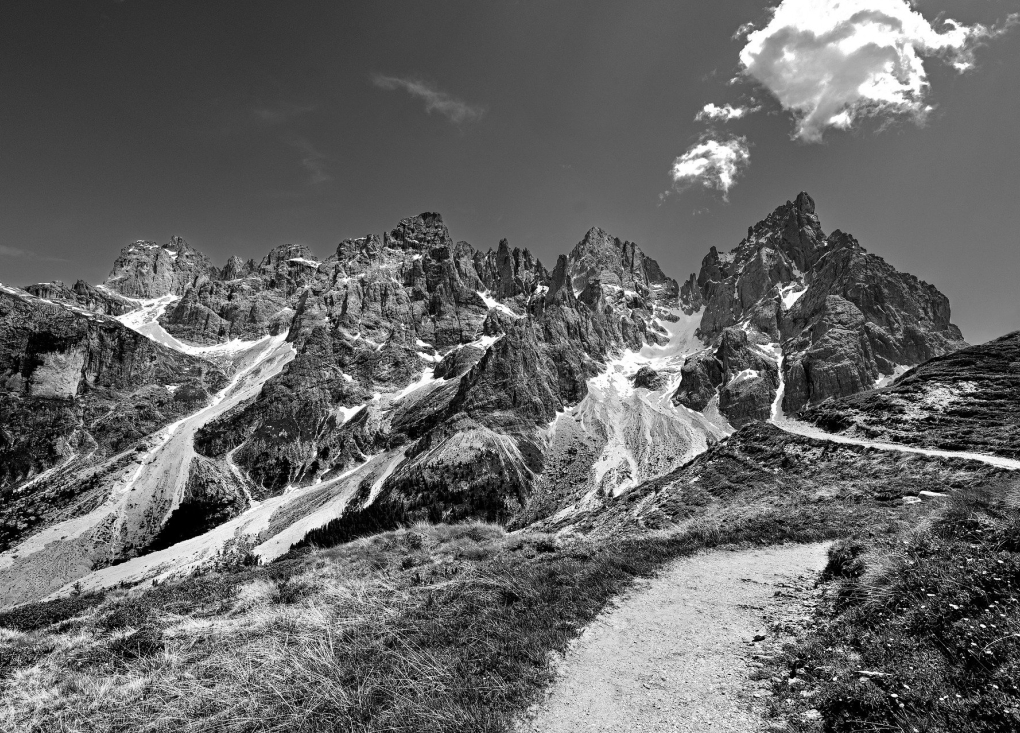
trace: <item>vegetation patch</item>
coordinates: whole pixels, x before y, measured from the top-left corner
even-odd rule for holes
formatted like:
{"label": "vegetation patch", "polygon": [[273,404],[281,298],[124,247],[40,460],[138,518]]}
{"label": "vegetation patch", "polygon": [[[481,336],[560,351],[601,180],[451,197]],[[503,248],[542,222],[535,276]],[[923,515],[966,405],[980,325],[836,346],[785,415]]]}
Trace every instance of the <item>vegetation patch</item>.
{"label": "vegetation patch", "polygon": [[789,730],[846,733],[865,731],[985,733],[1020,730],[1020,485],[1004,480],[999,485],[957,493],[920,525],[891,536],[852,537],[833,546],[826,574],[830,584],[829,602],[821,608],[814,628],[772,663],[776,681],[771,714],[788,722]]}

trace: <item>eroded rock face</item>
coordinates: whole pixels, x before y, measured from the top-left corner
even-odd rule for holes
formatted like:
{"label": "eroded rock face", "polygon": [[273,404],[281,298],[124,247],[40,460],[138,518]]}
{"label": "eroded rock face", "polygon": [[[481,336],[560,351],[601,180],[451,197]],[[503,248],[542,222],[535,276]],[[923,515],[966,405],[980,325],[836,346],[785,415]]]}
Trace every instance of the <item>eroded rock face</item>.
{"label": "eroded rock face", "polygon": [[719,409],[736,428],[755,420],[765,420],[769,418],[779,383],[776,361],[761,344],[765,340],[759,336],[757,344],[744,329],[729,327],[722,332],[717,349],[709,348],[687,359],[683,368],[681,384],[673,398],[674,402],[702,412],[714,396],[719,395]]}
{"label": "eroded rock face", "polygon": [[907,274],[898,272],[881,258],[865,251],[853,237],[836,230],[827,240],[827,250],[816,264],[808,288],[783,320],[781,330],[785,340],[784,351],[790,355],[787,396],[783,406],[791,412],[833,396],[844,396],[870,388],[880,376],[892,374],[894,367],[915,365],[939,355],[949,353],[966,345],[958,328],[950,322],[949,300],[933,286]]}
{"label": "eroded rock face", "polygon": [[[721,253],[713,247],[704,259],[700,273],[681,289],[681,302],[687,313],[704,307],[700,335],[711,344],[718,344],[729,328],[737,326],[753,334],[760,342],[781,344],[784,361],[784,411],[791,413],[830,397],[848,395],[870,388],[881,375],[890,375],[898,365],[913,365],[964,346],[960,330],[950,322],[949,301],[933,286],[896,270],[876,255],[869,253],[852,237],[839,231],[824,235],[811,197],[803,192],[749,229],[747,237],[730,253]],[[711,395],[710,359],[694,356],[689,370],[693,380],[678,393],[678,401],[688,405],[706,404]],[[729,398],[720,400],[720,407],[727,415],[736,403]],[[739,391],[744,394],[751,385],[745,383]],[[762,403],[761,394],[751,402]]]}
{"label": "eroded rock face", "polygon": [[[665,307],[676,308],[678,288],[636,247],[593,229],[570,256],[561,256],[550,274],[527,250],[512,249],[504,239],[494,252],[481,253],[465,242],[455,243],[437,213],[405,219],[381,238],[374,235],[341,241],[335,255],[319,265],[298,298],[290,301],[295,313],[289,332],[299,353],[285,373],[271,381],[253,403],[198,432],[197,447],[205,456],[222,457],[228,453],[257,485],[256,494],[267,497],[289,486],[328,481],[380,451],[401,449],[406,457],[371,494],[371,503],[387,515],[457,517],[477,515],[506,520],[522,505],[543,465],[543,442],[539,431],[561,411],[585,398],[588,382],[620,348],[665,342],[668,334],[652,318]],[[372,397],[397,392],[424,374],[427,383],[393,407]],[[574,292],[578,276],[586,281],[580,292]]]}
{"label": "eroded rock face", "polygon": [[188,479],[181,502],[170,515],[160,531],[146,549],[150,551],[156,551],[193,537],[198,536],[235,517],[250,506],[240,480],[221,464],[203,457],[195,457],[191,462]]}

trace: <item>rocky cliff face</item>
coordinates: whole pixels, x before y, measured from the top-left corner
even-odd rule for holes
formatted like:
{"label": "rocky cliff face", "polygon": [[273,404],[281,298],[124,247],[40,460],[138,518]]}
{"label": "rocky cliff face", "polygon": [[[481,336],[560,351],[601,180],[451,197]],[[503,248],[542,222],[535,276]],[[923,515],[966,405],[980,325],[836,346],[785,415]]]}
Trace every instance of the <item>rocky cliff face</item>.
{"label": "rocky cliff face", "polygon": [[[682,286],[680,298],[687,313],[703,308],[700,335],[716,348],[735,327],[748,334],[745,362],[757,361],[757,352],[782,348],[783,410],[792,413],[830,397],[844,396],[871,388],[883,375],[891,375],[897,367],[914,365],[965,346],[959,329],[950,322],[949,300],[933,286],[896,270],[880,257],[866,251],[853,237],[838,231],[824,235],[810,195],[802,193],[749,229],[747,237],[730,253],[721,254],[713,247],[704,259],[700,273]],[[686,372],[692,379],[676,396],[678,402],[697,409],[715,389],[721,394],[735,374],[718,370],[709,356],[697,355]],[[719,407],[736,422],[767,418],[778,385],[764,379],[756,384],[743,383],[743,398]]]}

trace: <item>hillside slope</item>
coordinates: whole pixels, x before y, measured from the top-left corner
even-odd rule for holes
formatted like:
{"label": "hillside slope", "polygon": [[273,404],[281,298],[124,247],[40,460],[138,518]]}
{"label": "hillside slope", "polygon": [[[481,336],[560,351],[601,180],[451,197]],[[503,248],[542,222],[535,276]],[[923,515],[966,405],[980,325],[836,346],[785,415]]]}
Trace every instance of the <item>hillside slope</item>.
{"label": "hillside slope", "polygon": [[882,441],[947,450],[966,450],[993,454],[1015,459],[1020,458],[1020,349],[1020,331],[983,344],[935,358],[905,373],[890,386],[841,399],[825,401],[803,413],[802,418],[830,432]]}

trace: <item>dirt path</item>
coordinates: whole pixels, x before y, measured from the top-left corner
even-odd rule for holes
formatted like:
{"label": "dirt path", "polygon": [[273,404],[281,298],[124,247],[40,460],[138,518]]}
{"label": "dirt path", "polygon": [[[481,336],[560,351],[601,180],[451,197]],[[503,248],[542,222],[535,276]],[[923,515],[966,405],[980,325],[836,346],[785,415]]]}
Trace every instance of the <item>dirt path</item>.
{"label": "dirt path", "polygon": [[756,645],[751,643],[756,634],[766,634],[766,620],[782,605],[787,613],[805,613],[800,604],[809,594],[804,589],[813,574],[825,567],[826,544],[811,544],[741,551],[715,551],[677,562],[658,577],[638,585],[614,607],[586,630],[562,663],[560,676],[543,705],[521,729],[538,733],[597,732],[732,731],[742,733],[759,730],[760,722],[749,708],[761,684],[750,681]]}

